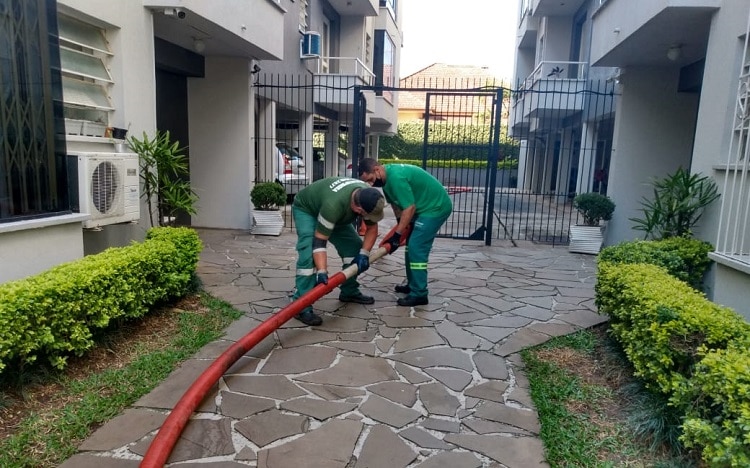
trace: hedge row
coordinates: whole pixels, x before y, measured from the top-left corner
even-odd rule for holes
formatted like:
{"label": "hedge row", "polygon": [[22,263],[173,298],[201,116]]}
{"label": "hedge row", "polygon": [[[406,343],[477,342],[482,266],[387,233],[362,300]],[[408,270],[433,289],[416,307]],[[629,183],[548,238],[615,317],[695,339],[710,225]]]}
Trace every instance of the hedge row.
{"label": "hedge row", "polygon": [[[437,160],[427,159],[426,167],[433,168],[468,169],[487,169],[488,161],[456,160]],[[422,159],[395,159],[380,157],[377,159],[382,165],[394,163],[401,164],[407,164],[422,167]],[[518,165],[518,160],[504,160],[498,162],[498,170],[506,170],[517,169]]]}
{"label": "hedge row", "polygon": [[[491,127],[487,125],[459,125],[452,123],[430,123],[429,145],[432,149],[428,154],[428,159],[466,159],[478,161],[484,161],[488,160],[487,151],[487,146],[491,139]],[[421,160],[423,156],[424,144],[424,122],[405,122],[399,124],[397,134],[389,137],[381,136],[379,142],[379,159],[390,158]],[[519,154],[519,146],[517,142],[507,139],[500,142],[498,160],[511,159],[517,159]]]}
{"label": "hedge row", "polygon": [[[637,375],[643,379],[648,387],[668,396],[670,402],[684,417],[682,440],[686,446],[700,449],[704,460],[711,466],[750,467],[750,325],[739,315],[730,309],[710,302],[700,293],[686,283],[670,275],[664,267],[643,263],[611,263],[600,259],[596,289],[596,302],[600,311],[611,316],[611,332],[621,344]],[[685,263],[697,263],[684,259]]]}
{"label": "hedge row", "polygon": [[100,253],[54,267],[40,274],[0,285],[0,371],[10,364],[21,366],[33,362],[40,356],[46,357],[54,367],[63,369],[70,354],[81,355],[93,346],[92,331],[107,327],[113,320],[138,318],[144,315],[156,304],[184,295],[191,286],[202,245],[196,232],[187,228],[152,228],[147,234],[146,241],[125,247],[111,248]]}
{"label": "hedge row", "polygon": [[697,290],[702,290],[702,281],[711,264],[708,254],[714,249],[710,243],[693,238],[681,237],[673,237],[657,241],[637,241],[625,242],[605,248],[600,253],[598,259],[600,261],[619,264],[624,263],[646,263],[663,267],[673,276],[688,283]]}

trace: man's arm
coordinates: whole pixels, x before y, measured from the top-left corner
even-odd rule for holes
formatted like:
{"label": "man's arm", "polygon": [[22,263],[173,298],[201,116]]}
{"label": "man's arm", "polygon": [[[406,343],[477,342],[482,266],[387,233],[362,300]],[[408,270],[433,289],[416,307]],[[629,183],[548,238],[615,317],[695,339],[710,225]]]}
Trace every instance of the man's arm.
{"label": "man's arm", "polygon": [[403,233],[406,228],[410,223],[414,217],[416,213],[416,206],[412,204],[408,207],[402,210],[401,211],[400,216],[396,215],[399,220],[395,232],[398,232],[399,234]]}
{"label": "man's arm", "polygon": [[316,270],[321,271],[327,271],[327,245],[328,237],[316,230],[314,234],[313,243],[313,260]]}

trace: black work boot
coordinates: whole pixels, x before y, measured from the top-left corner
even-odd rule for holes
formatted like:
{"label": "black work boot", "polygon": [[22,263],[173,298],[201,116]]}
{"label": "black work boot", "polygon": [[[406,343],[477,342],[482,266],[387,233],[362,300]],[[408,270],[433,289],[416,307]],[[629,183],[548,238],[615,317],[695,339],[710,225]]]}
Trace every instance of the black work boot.
{"label": "black work boot", "polygon": [[411,292],[411,287],[407,284],[399,284],[401,285],[396,285],[394,289],[397,293],[408,294]]}
{"label": "black work boot", "polygon": [[428,304],[428,299],[426,296],[422,297],[412,296],[410,295],[403,298],[397,299],[397,304],[400,306],[406,306],[411,307],[419,305],[424,305]]}
{"label": "black work boot", "polygon": [[351,295],[343,295],[343,294],[339,296],[339,301],[344,302],[356,303],[361,304],[374,304],[375,300],[372,296],[367,296],[359,292],[355,293],[357,294]]}
{"label": "black work boot", "polygon": [[322,319],[319,315],[315,314],[312,308],[307,308],[294,317],[298,320],[306,325],[313,326],[317,326],[322,324]]}

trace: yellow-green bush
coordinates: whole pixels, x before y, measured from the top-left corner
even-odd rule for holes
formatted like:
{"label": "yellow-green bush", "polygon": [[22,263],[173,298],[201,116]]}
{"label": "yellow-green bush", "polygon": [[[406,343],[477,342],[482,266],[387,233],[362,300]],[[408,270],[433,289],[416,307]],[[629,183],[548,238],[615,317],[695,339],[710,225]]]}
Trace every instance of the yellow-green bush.
{"label": "yellow-green bush", "polygon": [[693,238],[679,237],[675,237],[657,241],[641,240],[625,242],[602,249],[598,257],[599,262],[618,263],[647,263],[663,267],[673,276],[688,283],[696,289],[700,290],[703,278],[711,263],[708,253],[714,249],[710,243]]}
{"label": "yellow-green bush", "polygon": [[600,312],[610,315],[612,333],[622,346],[637,375],[643,378],[647,386],[668,396],[671,405],[685,415],[682,439],[687,446],[701,449],[704,460],[712,466],[750,466],[750,335],[750,324],[731,309],[712,303],[686,283],[671,276],[664,268],[648,264],[615,264],[600,260],[596,288],[596,301]]}
{"label": "yellow-green bush", "polygon": [[0,285],[0,372],[10,363],[21,365],[35,361],[40,356],[46,356],[55,367],[64,368],[69,354],[80,355],[93,346],[92,330],[107,327],[112,320],[136,318],[145,315],[153,305],[185,294],[191,285],[202,244],[195,231],[187,228],[153,228],[148,232],[146,241],[125,247],[111,248],[103,252],[57,266],[37,275]]}
{"label": "yellow-green bush", "polygon": [[681,439],[686,446],[701,449],[703,458],[713,466],[750,467],[750,357],[748,351],[748,343],[725,350],[711,350],[697,365],[692,379],[679,387],[672,399],[675,404],[688,408],[683,425],[683,434]]}

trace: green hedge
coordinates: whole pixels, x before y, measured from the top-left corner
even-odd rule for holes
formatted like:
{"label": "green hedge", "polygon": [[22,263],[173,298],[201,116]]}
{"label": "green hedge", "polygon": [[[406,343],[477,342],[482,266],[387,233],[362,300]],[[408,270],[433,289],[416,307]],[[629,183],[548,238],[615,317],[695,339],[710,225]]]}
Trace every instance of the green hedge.
{"label": "green hedge", "polygon": [[615,264],[600,260],[596,288],[596,303],[601,312],[610,315],[612,334],[621,344],[637,375],[643,378],[647,386],[668,396],[672,406],[685,415],[682,439],[686,446],[699,448],[705,461],[712,466],[749,466],[750,446],[750,324],[731,309],[712,303],[686,283],[670,275],[663,267],[647,264]]}
{"label": "green hedge", "polygon": [[[459,125],[452,123],[430,123],[431,131],[429,141],[431,150],[428,154],[428,159],[465,159],[479,161],[487,161],[487,150],[486,146],[491,140],[491,127],[487,125]],[[390,159],[395,158],[411,160],[421,160],[423,156],[424,122],[405,122],[398,125],[397,135],[388,137],[382,136],[379,141],[379,159]],[[507,139],[500,142],[498,160],[517,159],[519,154],[519,144],[513,140]],[[449,157],[443,156],[447,152]]]}
{"label": "green hedge", "polygon": [[598,257],[598,261],[612,263],[646,263],[663,267],[673,276],[686,282],[696,289],[701,290],[703,278],[711,263],[708,254],[714,249],[710,243],[693,238],[681,237],[675,237],[657,241],[637,241],[625,242],[602,249]]}
{"label": "green hedge", "polygon": [[[429,168],[440,168],[463,169],[486,169],[488,164],[487,161],[474,161],[465,159],[449,160],[435,160],[429,159],[425,165]],[[395,163],[400,164],[407,164],[422,167],[422,159],[392,159],[379,157],[378,160],[382,165]],[[498,170],[504,170],[517,169],[519,160],[513,159],[498,161]]]}
{"label": "green hedge", "polygon": [[81,355],[93,346],[92,331],[106,327],[114,320],[142,317],[153,305],[184,295],[191,286],[202,245],[195,231],[187,228],[154,228],[148,231],[146,241],[125,247],[111,248],[100,253],[54,267],[40,274],[0,285],[0,372],[11,363],[21,366],[33,362],[40,356],[46,356],[53,366],[61,369],[65,367],[68,354]]}

